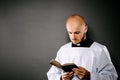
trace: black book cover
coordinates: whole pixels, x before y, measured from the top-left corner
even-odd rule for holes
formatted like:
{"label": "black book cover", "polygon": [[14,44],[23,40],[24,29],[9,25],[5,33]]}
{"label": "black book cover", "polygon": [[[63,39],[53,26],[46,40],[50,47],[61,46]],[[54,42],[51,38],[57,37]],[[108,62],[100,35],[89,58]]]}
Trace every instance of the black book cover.
{"label": "black book cover", "polygon": [[67,72],[71,72],[73,68],[78,68],[78,66],[76,64],[72,63],[66,63],[62,65],[57,61],[53,59],[50,61],[50,64],[62,69],[63,71]]}

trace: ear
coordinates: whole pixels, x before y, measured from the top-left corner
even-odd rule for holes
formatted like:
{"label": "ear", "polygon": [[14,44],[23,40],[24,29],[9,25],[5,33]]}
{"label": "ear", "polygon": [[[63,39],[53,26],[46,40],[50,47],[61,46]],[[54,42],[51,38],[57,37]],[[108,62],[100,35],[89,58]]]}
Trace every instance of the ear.
{"label": "ear", "polygon": [[86,25],[84,29],[85,34],[88,30],[88,26]]}

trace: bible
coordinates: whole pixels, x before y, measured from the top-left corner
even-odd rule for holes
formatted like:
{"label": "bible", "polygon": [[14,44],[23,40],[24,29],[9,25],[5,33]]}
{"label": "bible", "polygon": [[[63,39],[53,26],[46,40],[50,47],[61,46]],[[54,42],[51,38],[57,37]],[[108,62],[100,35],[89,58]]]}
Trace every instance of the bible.
{"label": "bible", "polygon": [[62,69],[63,71],[67,72],[71,72],[73,68],[78,68],[78,66],[76,64],[72,63],[66,63],[62,65],[57,61],[54,59],[53,58],[50,62],[50,64]]}

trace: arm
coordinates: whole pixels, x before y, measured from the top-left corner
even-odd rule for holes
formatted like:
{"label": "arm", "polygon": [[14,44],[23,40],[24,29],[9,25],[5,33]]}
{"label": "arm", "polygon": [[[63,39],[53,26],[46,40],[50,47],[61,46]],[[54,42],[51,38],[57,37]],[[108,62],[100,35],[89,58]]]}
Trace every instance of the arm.
{"label": "arm", "polygon": [[[52,66],[47,73],[48,80],[60,80],[61,75],[62,71],[62,69],[55,66]],[[59,57],[58,53],[59,55],[61,52],[61,48],[58,52],[55,60],[59,62],[60,62]]]}
{"label": "arm", "polygon": [[92,73],[94,72],[91,73],[91,80],[117,80],[117,78],[118,76],[113,64],[112,64],[109,53],[106,47],[104,47],[102,51],[101,50],[99,57],[98,55],[97,60],[96,64],[97,64],[96,72]]}
{"label": "arm", "polygon": [[60,80],[61,74],[61,70],[58,68],[54,66],[52,66],[47,73],[48,80]]}

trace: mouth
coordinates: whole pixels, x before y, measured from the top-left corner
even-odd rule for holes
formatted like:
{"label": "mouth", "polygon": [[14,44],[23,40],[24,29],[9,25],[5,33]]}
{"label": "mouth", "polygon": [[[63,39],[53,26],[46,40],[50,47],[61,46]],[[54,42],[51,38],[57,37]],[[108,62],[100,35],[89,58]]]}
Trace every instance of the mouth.
{"label": "mouth", "polygon": [[72,41],[76,41],[78,39],[72,39]]}
{"label": "mouth", "polygon": [[75,39],[70,40],[74,43],[76,43],[78,41]]}

